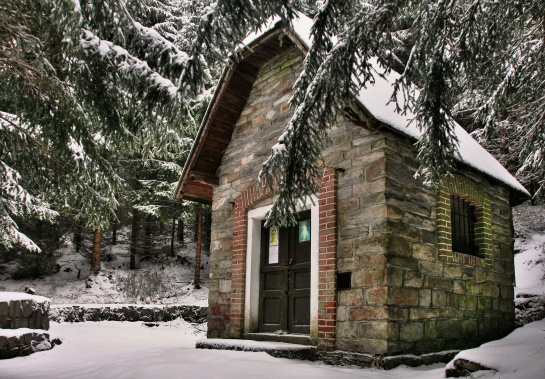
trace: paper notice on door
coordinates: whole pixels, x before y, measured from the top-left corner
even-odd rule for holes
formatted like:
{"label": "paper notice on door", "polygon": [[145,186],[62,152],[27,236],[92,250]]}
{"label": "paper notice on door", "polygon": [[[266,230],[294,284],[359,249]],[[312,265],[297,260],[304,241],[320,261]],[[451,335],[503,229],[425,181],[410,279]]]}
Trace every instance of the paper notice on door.
{"label": "paper notice on door", "polygon": [[268,263],[271,264],[277,264],[279,261],[278,249],[278,245],[271,245],[273,246],[269,246],[269,250]]}

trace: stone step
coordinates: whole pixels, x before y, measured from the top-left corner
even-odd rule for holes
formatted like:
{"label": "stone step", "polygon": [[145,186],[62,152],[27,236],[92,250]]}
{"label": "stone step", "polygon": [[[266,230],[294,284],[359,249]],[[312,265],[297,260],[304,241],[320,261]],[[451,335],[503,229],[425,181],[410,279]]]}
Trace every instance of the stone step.
{"label": "stone step", "polygon": [[311,360],[315,360],[316,351],[316,347],[307,345],[291,343],[270,341],[241,340],[237,339],[201,339],[196,342],[196,348],[201,349],[229,350],[251,352],[264,352],[274,357],[294,359]]}

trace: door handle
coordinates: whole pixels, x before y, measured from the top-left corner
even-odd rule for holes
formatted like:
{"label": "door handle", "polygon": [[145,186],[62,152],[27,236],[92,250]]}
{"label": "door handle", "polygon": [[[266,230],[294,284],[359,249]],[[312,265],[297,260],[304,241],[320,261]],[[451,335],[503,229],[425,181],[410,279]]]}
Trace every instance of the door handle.
{"label": "door handle", "polygon": [[288,265],[290,266],[293,265],[293,258],[290,258],[288,261]]}

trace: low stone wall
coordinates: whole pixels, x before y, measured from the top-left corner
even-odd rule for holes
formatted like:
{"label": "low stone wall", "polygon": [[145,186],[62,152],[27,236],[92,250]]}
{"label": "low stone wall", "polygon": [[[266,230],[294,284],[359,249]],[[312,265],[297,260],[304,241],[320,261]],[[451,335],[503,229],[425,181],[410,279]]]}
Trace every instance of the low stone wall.
{"label": "low stone wall", "polygon": [[24,328],[48,330],[49,326],[48,311],[49,313],[50,303],[49,299],[41,296],[30,295],[25,293],[5,292],[0,292],[0,329],[11,329]]}
{"label": "low stone wall", "polygon": [[19,356],[26,356],[35,352],[49,350],[52,348],[52,344],[49,340],[49,334],[44,332],[43,330],[34,330],[26,328],[3,330],[0,333],[0,359],[4,359],[13,358]]}
{"label": "low stone wall", "polygon": [[372,355],[372,354],[344,352],[346,351],[320,352],[317,354],[317,358],[325,363],[330,365],[349,366],[355,366],[363,368],[378,368],[388,370],[395,368],[401,365],[405,365],[411,367],[416,367],[424,365],[429,365],[437,363],[448,363],[459,353],[459,349],[419,355],[413,355],[409,354],[393,356]]}
{"label": "low stone wall", "polygon": [[45,332],[49,327],[49,320],[48,315],[50,307],[50,300],[44,297],[26,294],[27,293],[4,292],[0,292],[0,359],[4,359],[28,355],[38,351],[50,350],[53,346],[49,340],[49,334]]}
{"label": "low stone wall", "polygon": [[134,322],[139,321],[150,322],[169,321],[181,318],[188,322],[197,323],[202,323],[206,321],[209,308],[205,307],[182,305],[159,305],[155,306],[139,305],[69,305],[63,306],[59,305],[51,307],[50,314],[50,320],[56,322],[74,322],[97,321],[127,321]]}

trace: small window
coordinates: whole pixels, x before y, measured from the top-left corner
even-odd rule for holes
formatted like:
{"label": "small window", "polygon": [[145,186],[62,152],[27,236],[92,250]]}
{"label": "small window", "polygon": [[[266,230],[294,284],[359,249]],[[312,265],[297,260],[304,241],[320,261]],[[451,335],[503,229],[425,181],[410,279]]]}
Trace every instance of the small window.
{"label": "small window", "polygon": [[451,195],[451,222],[452,248],[454,252],[473,255],[477,256],[480,252],[476,243],[475,230],[475,225],[477,221],[475,209],[475,206],[465,199],[455,195]]}

